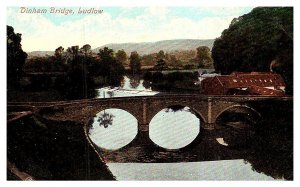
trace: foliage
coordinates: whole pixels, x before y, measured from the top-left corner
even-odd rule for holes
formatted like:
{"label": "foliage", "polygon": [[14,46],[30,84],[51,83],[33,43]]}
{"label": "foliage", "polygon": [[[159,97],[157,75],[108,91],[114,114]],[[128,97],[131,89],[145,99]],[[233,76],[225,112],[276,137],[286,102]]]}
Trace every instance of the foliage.
{"label": "foliage", "polygon": [[23,66],[27,57],[27,53],[22,50],[21,39],[22,34],[14,32],[14,28],[11,26],[7,26],[7,78],[8,88],[15,87],[22,76],[23,72]]}
{"label": "foliage", "polygon": [[166,58],[165,54],[163,50],[160,50],[158,53],[156,58],[157,60],[158,61]]}
{"label": "foliage", "polygon": [[141,68],[141,58],[137,52],[135,51],[133,52],[131,52],[130,59],[130,63],[129,65],[133,75],[134,74],[135,74],[140,72]]}
{"label": "foliage", "polygon": [[63,77],[57,78],[56,84],[56,88],[64,95],[66,99],[74,99],[91,98],[95,97],[96,94],[94,86],[94,82],[92,78],[91,74],[88,70],[88,68],[90,64],[89,58],[85,58],[84,56],[79,56],[79,55],[74,57],[74,59],[70,62],[68,70],[65,77]]}
{"label": "foliage", "polygon": [[107,113],[104,111],[104,113],[101,113],[97,120],[98,123],[99,121],[99,126],[104,126],[104,128],[107,128],[108,126],[113,124],[113,119],[115,116],[113,114]]}
{"label": "foliage", "polygon": [[159,70],[160,71],[164,70],[168,68],[167,64],[164,59],[159,59],[156,63],[156,65],[154,67],[155,70]]}
{"label": "foliage", "polygon": [[210,49],[206,46],[201,46],[196,49],[197,50],[197,54],[196,59],[195,59],[198,64],[198,68],[213,68],[213,61],[211,55]]}
{"label": "foliage", "polygon": [[80,47],[80,52],[84,54],[85,56],[90,55],[92,51],[91,50],[91,46],[89,44],[85,44],[81,49]]}
{"label": "foliage", "polygon": [[100,57],[100,62],[94,64],[93,70],[98,71],[96,75],[104,77],[105,81],[105,84],[115,86],[119,86],[124,74],[125,70],[123,65],[121,64],[123,63],[118,62],[115,56],[114,55],[113,50],[106,47],[103,47],[105,48],[99,50],[98,56]]}
{"label": "foliage", "polygon": [[215,69],[223,74],[228,74],[234,71],[241,71],[245,72],[256,71],[269,71],[271,62],[276,59],[282,68],[279,72],[284,78],[287,84],[287,92],[291,94],[293,85],[293,7],[259,7],[254,9],[249,13],[237,18],[233,19],[228,29],[225,29],[220,37],[215,40],[212,51],[212,55]]}
{"label": "foliage", "polygon": [[127,64],[127,60],[128,58],[126,52],[122,49],[123,50],[118,50],[116,54],[116,58],[117,62],[123,64],[123,65]]}
{"label": "foliage", "polygon": [[25,62],[24,68],[25,72],[33,72],[31,73],[38,72],[65,72],[67,69],[67,65],[63,62],[65,62],[65,58],[61,56],[50,56],[46,57],[34,57],[36,58],[27,59],[26,64]]}
{"label": "foliage", "polygon": [[141,58],[141,65],[144,66],[154,66],[155,64],[155,55],[153,54],[146,54],[148,55],[143,55]]}
{"label": "foliage", "polygon": [[57,59],[61,59],[63,55],[64,49],[61,45],[60,47],[58,47],[55,51],[55,56]]}
{"label": "foliage", "polygon": [[144,74],[144,83],[151,83],[151,87],[155,90],[171,91],[172,90],[182,91],[187,90],[191,91],[192,90],[197,90],[200,88],[197,86],[195,86],[194,81],[195,83],[198,79],[198,72],[174,72],[166,74],[160,73],[162,72],[156,71],[158,72],[148,72]]}

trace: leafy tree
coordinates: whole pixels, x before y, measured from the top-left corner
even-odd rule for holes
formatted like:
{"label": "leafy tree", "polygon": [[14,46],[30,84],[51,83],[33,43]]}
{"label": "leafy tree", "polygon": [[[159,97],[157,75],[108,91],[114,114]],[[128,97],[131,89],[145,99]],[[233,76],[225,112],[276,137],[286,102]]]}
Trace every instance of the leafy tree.
{"label": "leafy tree", "polygon": [[98,123],[99,121],[99,126],[104,126],[104,128],[107,128],[108,126],[113,124],[113,118],[116,117],[112,114],[104,112],[105,113],[101,113],[97,120]]}
{"label": "leafy tree", "polygon": [[18,85],[18,82],[22,76],[23,72],[23,66],[27,57],[27,53],[22,50],[21,39],[22,34],[14,32],[14,28],[11,26],[7,26],[7,85],[9,89]]}
{"label": "leafy tree", "polygon": [[108,48],[109,47],[105,47],[102,49],[100,49],[98,54],[100,58],[100,63],[95,65],[98,67],[96,69],[100,70],[98,71],[99,75],[103,76],[106,84],[115,86],[119,86],[122,79],[125,71],[124,67],[121,63],[117,61],[115,56],[113,50]]}
{"label": "leafy tree", "polygon": [[201,46],[196,49],[197,51],[197,53],[195,61],[198,63],[198,67],[201,68],[212,68],[213,64],[213,59],[212,61],[211,53],[209,47],[205,46]]}
{"label": "leafy tree", "polygon": [[67,48],[67,52],[71,57],[68,64],[68,70],[65,77],[56,81],[56,86],[67,99],[76,99],[91,98],[95,96],[95,85],[93,79],[94,74],[93,69],[93,63],[95,63],[95,59],[91,55],[91,47],[88,43],[79,49],[79,46],[74,46]]}
{"label": "leafy tree", "polygon": [[68,47],[67,52],[67,54],[69,61],[73,61],[74,58],[78,55],[79,51],[79,46],[70,46],[72,47]]}
{"label": "leafy tree", "polygon": [[65,49],[61,46],[59,47],[55,50],[55,57],[57,58],[61,58],[63,54],[64,50]]}
{"label": "leafy tree", "polygon": [[113,49],[109,49],[108,47],[104,47],[104,48],[99,50],[98,56],[99,56],[102,63],[111,63],[116,60],[114,56]]}
{"label": "leafy tree", "polygon": [[157,55],[157,61],[162,60],[160,59],[165,59],[165,54],[163,50],[160,50]]}
{"label": "leafy tree", "polygon": [[58,66],[65,64],[66,64],[66,60],[67,60],[64,50],[65,49],[61,46],[59,47],[55,50],[54,56],[55,60],[55,63],[56,61],[55,65]]}
{"label": "leafy tree", "polygon": [[130,59],[130,63],[129,65],[133,75],[134,74],[135,74],[140,72],[141,68],[141,58],[137,52],[135,51],[133,52],[131,52]]}
{"label": "leafy tree", "polygon": [[126,52],[122,49],[123,50],[118,50],[116,54],[116,58],[117,62],[121,63],[122,64],[126,64],[128,58]]}
{"label": "leafy tree", "polygon": [[159,59],[154,67],[154,69],[161,71],[168,68],[166,61],[163,59]]}
{"label": "leafy tree", "polygon": [[65,77],[63,77],[57,78],[56,83],[56,87],[66,99],[76,99],[91,98],[95,97],[96,92],[95,91],[95,87],[92,75],[89,70],[90,58],[85,59],[85,56],[81,55],[76,55],[72,61],[70,61],[68,70]]}
{"label": "leafy tree", "polygon": [[85,44],[81,49],[80,47],[80,52],[84,54],[86,56],[90,55],[92,53],[91,48],[92,47],[88,44]]}
{"label": "leafy tree", "polygon": [[246,72],[257,71],[269,71],[271,62],[277,59],[277,63],[280,64],[281,69],[277,70],[284,78],[287,84],[287,93],[292,94],[293,82],[293,7],[259,7],[254,9],[249,13],[234,19],[233,19],[228,29],[225,29],[220,37],[215,40],[212,51],[212,55],[215,69],[223,74],[228,74],[234,71],[242,71]]}
{"label": "leafy tree", "polygon": [[155,59],[153,55],[154,54],[146,54],[148,55],[143,55],[141,59],[141,64],[145,66],[154,66],[156,62],[155,63]]}

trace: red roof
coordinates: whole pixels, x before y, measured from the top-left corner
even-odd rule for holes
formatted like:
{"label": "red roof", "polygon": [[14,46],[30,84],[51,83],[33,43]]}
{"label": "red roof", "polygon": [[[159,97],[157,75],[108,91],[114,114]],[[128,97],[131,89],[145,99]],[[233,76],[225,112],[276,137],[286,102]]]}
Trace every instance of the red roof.
{"label": "red roof", "polygon": [[[238,72],[234,72],[233,74],[227,75],[217,76],[210,79],[216,79],[218,80],[223,87],[230,88],[238,88],[249,87],[253,85],[262,87],[285,86],[285,84],[281,76],[281,75],[273,73],[265,72],[267,73],[261,72],[244,73]],[[206,79],[202,81],[211,81],[213,80],[208,80],[211,78]]]}

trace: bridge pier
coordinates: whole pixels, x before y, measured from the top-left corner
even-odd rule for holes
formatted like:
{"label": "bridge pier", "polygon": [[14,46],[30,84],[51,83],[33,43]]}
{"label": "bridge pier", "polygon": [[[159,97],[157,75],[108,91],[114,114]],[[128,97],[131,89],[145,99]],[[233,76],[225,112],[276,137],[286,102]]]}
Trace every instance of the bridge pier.
{"label": "bridge pier", "polygon": [[153,144],[153,143],[150,138],[149,133],[149,124],[139,124],[138,127],[138,131],[136,139],[139,145],[148,147],[149,145]]}

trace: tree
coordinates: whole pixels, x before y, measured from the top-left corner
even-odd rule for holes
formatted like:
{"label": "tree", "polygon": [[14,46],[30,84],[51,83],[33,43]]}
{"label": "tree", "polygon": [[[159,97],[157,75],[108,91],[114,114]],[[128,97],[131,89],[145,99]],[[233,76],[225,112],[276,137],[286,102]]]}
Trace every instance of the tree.
{"label": "tree", "polygon": [[125,71],[124,67],[121,63],[117,61],[115,56],[113,50],[108,48],[109,47],[105,47],[102,49],[100,49],[98,54],[100,58],[100,62],[99,64],[95,64],[99,67],[96,69],[99,69],[99,75],[103,76],[106,84],[115,86],[119,86],[123,77]]}
{"label": "tree", "polygon": [[99,126],[104,126],[104,128],[107,128],[108,126],[113,124],[113,119],[115,116],[113,114],[107,113],[104,111],[104,113],[101,113],[97,120],[98,123],[99,121]]}
{"label": "tree", "polygon": [[85,46],[84,44],[82,48],[80,48],[80,52],[84,54],[86,56],[90,55],[92,51],[91,50],[91,46],[89,44],[85,44]]}
{"label": "tree", "polygon": [[[56,85],[58,89],[66,98],[67,99],[76,99],[91,98],[95,97],[96,91],[95,93],[95,88],[94,83],[91,76],[87,73],[87,67],[77,62],[71,62],[70,65],[71,66],[68,71],[65,77],[56,80]],[[72,60],[75,61],[79,61],[79,57],[80,58],[79,56]]]}
{"label": "tree", "polygon": [[116,58],[117,62],[118,62],[124,65],[126,64],[128,58],[126,52],[122,49],[123,50],[118,50],[116,54]]}
{"label": "tree", "polygon": [[282,69],[279,71],[287,83],[287,92],[292,94],[293,82],[293,7],[259,7],[254,9],[249,13],[234,19],[233,19],[228,29],[225,29],[220,37],[215,40],[212,50],[212,54],[215,69],[223,74],[228,74],[234,71],[242,71],[246,72],[257,71],[269,71],[270,69],[271,62],[277,59],[281,65]]}
{"label": "tree", "polygon": [[59,47],[55,50],[55,57],[57,58],[61,58],[64,51],[64,48],[61,46]]}
{"label": "tree", "polygon": [[22,50],[21,39],[22,34],[14,32],[14,28],[11,26],[7,26],[7,84],[8,88],[11,88],[17,86],[19,81],[22,76],[23,72],[23,67],[25,63],[25,61],[27,57],[27,53]]}
{"label": "tree", "polygon": [[78,55],[79,51],[79,46],[70,46],[72,47],[68,47],[67,52],[67,54],[69,61],[73,61],[74,58]]}
{"label": "tree", "polygon": [[133,75],[134,74],[135,74],[140,72],[141,68],[141,58],[137,52],[135,51],[133,52],[131,52],[130,59],[130,63],[129,65]]}
{"label": "tree", "polygon": [[67,99],[76,99],[91,98],[95,96],[95,85],[93,79],[93,69],[92,65],[95,60],[88,54],[91,54],[91,47],[88,43],[79,49],[79,46],[73,46],[68,48],[67,51],[68,55],[73,57],[69,59],[68,70],[65,77],[56,81],[56,86],[61,93],[64,94]]}
{"label": "tree", "polygon": [[198,68],[212,68],[213,64],[213,59],[212,61],[211,53],[209,47],[205,46],[201,46],[196,49],[197,51],[196,59],[195,60],[198,64]]}
{"label": "tree", "polygon": [[157,61],[161,60],[161,59],[165,60],[165,54],[163,50],[160,50],[157,55]]}
{"label": "tree", "polygon": [[99,50],[98,56],[99,56],[102,63],[108,63],[112,62],[116,60],[113,54],[113,49],[109,49],[108,47],[104,47],[104,48]]}
{"label": "tree", "polygon": [[154,66],[155,64],[155,59],[153,54],[145,54],[147,55],[143,55],[141,59],[141,64],[145,66]]}
{"label": "tree", "polygon": [[154,67],[154,69],[161,71],[168,68],[168,67],[164,59],[159,59]]}
{"label": "tree", "polygon": [[[67,60],[65,55],[64,54],[64,48],[62,46],[58,47],[55,51],[54,55],[55,61],[56,62],[55,66],[59,66],[65,64],[66,64],[66,60]],[[56,67],[55,69],[57,69]]]}

